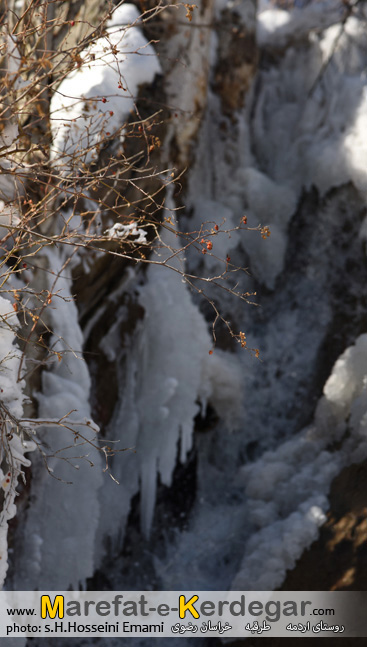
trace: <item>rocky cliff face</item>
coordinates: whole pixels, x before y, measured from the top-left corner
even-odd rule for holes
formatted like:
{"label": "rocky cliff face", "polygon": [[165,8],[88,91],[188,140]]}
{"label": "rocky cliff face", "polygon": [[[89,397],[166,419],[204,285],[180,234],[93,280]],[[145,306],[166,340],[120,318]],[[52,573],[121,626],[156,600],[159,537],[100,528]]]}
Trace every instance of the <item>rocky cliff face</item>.
{"label": "rocky cliff face", "polygon": [[[102,439],[120,449],[108,462],[115,481],[97,470],[80,472],[77,486],[54,481],[51,501],[47,475],[38,476],[40,468],[34,461],[28,506],[21,509],[22,522],[14,527],[14,557],[8,585],[57,588],[86,581],[91,589],[162,589],[239,590],[353,588],[365,585],[357,577],[365,534],[363,488],[366,452],[366,211],[365,82],[366,46],[364,36],[365,8],[358,4],[353,10],[333,0],[285,9],[248,2],[201,1],[197,7],[168,8],[138,29],[152,43],[160,73],[140,88],[137,109],[159,142],[127,177],[150,165],[150,175],[117,196],[102,181],[97,186],[98,199],[109,207],[100,215],[107,225],[111,208],[126,225],[138,195],[157,194],[159,198],[145,202],[143,210],[163,224],[159,267],[103,254],[97,251],[80,252],[72,268],[72,288],[78,312],[68,305],[66,344],[77,334],[86,362],[80,375],[70,361],[59,374],[66,393],[75,391],[77,382],[83,386],[78,397],[84,412],[100,425]],[[209,224],[213,246],[204,254],[193,245],[176,254],[179,232],[199,232]],[[60,574],[46,543],[60,534],[67,567]],[[140,133],[130,117],[126,121],[126,149],[133,158]],[[89,514],[86,555],[66,560],[82,542],[83,524]],[[260,359],[240,346],[227,329],[245,332],[247,347],[260,350]],[[59,396],[42,377],[40,402],[47,408],[51,395]],[[156,170],[169,167],[174,179],[167,188]],[[223,274],[223,264],[239,270],[211,283],[204,279]],[[329,564],[327,579],[319,580],[319,562]],[[343,552],[343,567],[334,568],[333,554]],[[210,335],[217,308],[221,315],[215,326],[216,344]],[[233,296],[233,290],[246,294],[253,305]],[[270,237],[260,235],[257,226],[270,228]],[[113,143],[101,155],[116,154]],[[74,498],[74,487],[86,494]],[[39,521],[46,508],[48,520]],[[154,12],[155,2],[145,7]]]}

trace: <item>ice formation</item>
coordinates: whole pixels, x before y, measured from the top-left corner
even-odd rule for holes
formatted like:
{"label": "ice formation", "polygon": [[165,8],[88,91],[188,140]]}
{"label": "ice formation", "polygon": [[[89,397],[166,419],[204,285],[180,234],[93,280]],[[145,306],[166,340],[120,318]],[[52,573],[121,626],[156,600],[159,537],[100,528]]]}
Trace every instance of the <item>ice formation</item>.
{"label": "ice formation", "polygon": [[16,506],[15,501],[17,494],[16,490],[19,478],[23,475],[23,468],[30,465],[30,461],[24,455],[36,448],[27,436],[20,436],[21,431],[17,427],[17,421],[21,420],[23,415],[24,387],[24,381],[19,378],[21,352],[14,343],[16,339],[16,331],[19,325],[16,315],[9,300],[0,295],[0,377],[1,391],[0,395],[1,417],[1,464],[4,469],[6,464],[6,473],[0,467],[0,487],[3,493],[3,502],[0,514],[0,588],[3,586],[8,567],[7,555],[8,547],[7,539],[8,527],[8,521],[16,515]]}
{"label": "ice formation", "polygon": [[[24,477],[23,468],[31,464],[25,454],[34,450],[35,446],[20,424],[23,414],[23,405],[25,398],[23,391],[24,387],[20,365],[22,355],[17,344],[17,332],[19,322],[9,299],[0,295],[0,404],[1,408],[0,487],[2,491],[3,501],[0,513],[0,587],[3,587],[8,567],[8,521],[16,515],[17,486],[19,479]],[[16,207],[12,203],[17,191],[17,179],[15,174],[1,173],[0,178],[0,196],[5,199],[0,201],[0,237],[5,237],[13,227],[19,223],[19,215]],[[8,78],[15,90],[20,87],[21,81],[17,76],[20,58],[15,38],[8,36],[6,44],[7,54],[6,61]],[[18,135],[18,125],[15,116],[9,113],[0,136],[0,147],[10,147],[16,142]],[[16,279],[9,277],[5,271],[2,276],[2,286],[5,294],[7,287],[13,287]],[[0,161],[0,168],[6,169],[14,165],[5,155]]]}
{"label": "ice formation", "polygon": [[[193,212],[189,225],[198,231],[203,222],[224,222],[234,228],[246,212],[249,225],[270,225],[271,237],[263,242],[257,232],[241,232],[241,239],[222,235],[213,240],[216,254],[248,264],[252,277],[242,275],[244,286],[265,285],[275,304],[256,318],[241,306],[231,307],[224,293],[220,300],[238,325],[246,324],[266,360],[260,365],[219,350],[209,355],[212,343],[206,325],[179,271],[184,268],[182,257],[176,255],[173,269],[151,264],[143,282],[133,270],[124,278],[115,293],[106,297],[116,305],[116,318],[99,347],[118,370],[118,398],[107,436],[129,450],[113,459],[112,473],[121,485],[107,479],[101,488],[100,471],[83,463],[75,474],[73,488],[41,475],[35,484],[35,497],[26,521],[27,547],[19,561],[18,580],[30,586],[77,586],[104,560],[106,536],[113,548],[122,546],[124,529],[134,495],[141,493],[141,527],[147,538],[153,521],[157,482],[170,486],[179,448],[182,462],[192,447],[195,415],[210,399],[221,418],[209,441],[208,434],[199,439],[197,499],[187,526],[167,548],[167,558],[155,558],[162,584],[168,588],[198,584],[202,589],[229,586],[242,589],[271,589],[280,586],[285,574],[315,538],[328,510],[328,493],[332,480],[344,466],[367,456],[367,337],[363,334],[340,355],[327,381],[311,422],[294,423],[290,397],[296,410],[298,394],[315,374],[320,349],[332,323],[332,299],[320,297],[312,327],[297,299],[305,278],[298,269],[290,276],[283,270],[290,239],[290,227],[304,193],[315,186],[320,201],[333,189],[352,183],[364,200],[366,172],[364,68],[367,55],[363,20],[346,14],[338,2],[317,3],[289,12],[268,6],[259,16],[259,44],[275,57],[259,70],[251,105],[239,113],[234,137],[211,137],[223,121],[218,98],[209,90],[209,105],[197,143],[197,158],[188,178],[188,202]],[[42,417],[54,417],[78,407],[78,417],[89,418],[89,378],[86,367],[70,348],[81,351],[83,341],[70,291],[68,271],[59,276],[54,323],[56,348],[64,355],[45,376],[39,400]],[[85,63],[70,79],[73,103],[64,106],[60,123],[75,118],[84,126],[55,129],[54,157],[78,151],[79,144],[97,146],[98,126],[114,111],[113,129],[117,130],[133,105],[132,96],[124,96],[125,109],[114,104],[119,74],[117,68],[100,65]],[[115,35],[135,75],[135,60],[148,72],[130,78],[130,67],[122,65],[122,76],[134,96],[139,79],[151,80],[160,67],[136,25]],[[136,292],[144,314],[129,342],[129,349],[122,348],[118,325],[129,314],[119,300],[122,290]],[[101,94],[109,101],[88,121],[73,89],[78,75],[85,80],[85,99]],[[208,275],[222,266],[209,254],[196,260],[187,252],[188,266]],[[310,291],[319,288],[319,264],[325,261],[321,255],[304,269]],[[65,569],[60,573],[53,564],[55,537],[59,543]],[[242,433],[226,435],[224,418],[230,427],[234,413]],[[127,53],[130,34],[133,48],[142,47],[145,56]],[[53,102],[54,118],[61,107],[61,93]],[[123,13],[128,5],[122,5],[122,24],[136,18]],[[60,269],[62,259],[54,255],[51,266]],[[164,242],[174,250],[175,237]],[[111,39],[118,20],[109,25]],[[315,219],[311,206],[306,218]],[[159,259],[167,261],[168,248]],[[79,556],[74,547],[83,547]],[[360,236],[365,236],[365,221]]]}
{"label": "ice formation", "polygon": [[[140,463],[143,529],[146,535],[150,528],[154,508],[156,475],[157,471],[163,484],[169,486],[176,461],[178,443],[180,439],[180,459],[183,463],[191,447],[195,416],[199,411],[198,401],[211,400],[216,405],[216,395],[221,396],[220,387],[215,394],[215,384],[224,381],[229,409],[229,415],[235,415],[240,399],[240,387],[241,383],[235,361],[232,361],[232,373],[227,369],[224,380],[222,374],[231,358],[225,359],[219,350],[214,358],[209,353],[211,342],[206,323],[193,301],[189,291],[180,274],[161,266],[154,266],[149,269],[147,282],[140,291],[140,301],[145,311],[145,324],[139,344],[140,366],[140,384],[138,388],[137,408],[140,412],[140,430],[137,451]],[[163,256],[170,255],[169,245]]]}
{"label": "ice formation", "polygon": [[[363,38],[364,16],[351,16],[341,25],[344,13],[339,3],[333,1],[319,20],[322,3],[289,13],[272,7],[259,16],[260,46],[277,51],[274,64],[267,64],[259,73],[251,105],[243,113],[237,132],[238,142],[211,140],[210,133],[220,122],[215,97],[211,97],[210,112],[199,139],[197,163],[190,176],[190,197],[195,216],[194,228],[207,220],[219,222],[223,216],[230,225],[238,223],[242,214],[246,213],[249,225],[268,224],[271,231],[270,239],[264,242],[246,233],[241,241],[241,249],[247,252],[250,272],[259,283],[281,293],[283,286],[276,281],[284,269],[285,254],[289,249],[289,226],[297,211],[303,192],[316,186],[321,197],[351,181],[365,200],[365,86],[364,69],[367,52]],[[252,330],[269,361],[269,372],[250,367],[257,377],[251,378],[249,369],[243,365],[248,415],[244,435],[261,443],[264,449],[260,458],[246,465],[235,483],[245,488],[242,512],[236,506],[237,514],[246,518],[247,534],[238,522],[237,532],[243,539],[243,556],[232,579],[233,589],[271,589],[280,586],[286,573],[316,537],[329,505],[327,498],[331,482],[344,466],[365,457],[366,404],[365,400],[366,360],[364,335],[345,352],[335,365],[311,425],[289,436],[290,423],[285,412],[289,398],[286,383],[298,382],[300,374],[307,375],[307,364],[312,360],[306,344],[313,348],[318,335],[315,327],[313,340],[306,321],[297,321],[298,314],[287,300],[293,291],[283,290],[285,300],[272,298],[283,312],[271,311],[265,338],[260,317],[260,330]],[[193,517],[192,530],[197,538],[206,536],[201,523],[205,517],[208,526],[219,513],[220,490],[210,483],[218,499],[217,512],[208,513],[208,504]],[[213,573],[205,573],[198,550],[190,564],[195,582],[216,581]],[[318,302],[320,341],[330,315],[328,302],[322,299]],[[176,561],[166,574],[167,587],[177,580],[190,584]],[[183,533],[174,549],[185,555],[194,550],[190,533]],[[240,258],[234,242],[222,240],[221,252]],[[208,532],[213,546],[220,546],[223,534],[213,525]],[[306,269],[315,291],[319,268],[309,263]],[[211,188],[208,167],[214,158],[215,191]],[[272,373],[271,362],[285,374],[279,381]],[[270,411],[277,417],[266,416],[266,406],[278,399]],[[228,475],[225,483],[229,492],[235,488]],[[346,435],[349,418],[352,424],[350,440]],[[336,439],[342,443],[337,452],[332,446]],[[203,262],[209,268],[214,260],[205,258]],[[202,487],[202,497],[208,496],[208,489]],[[365,221],[359,235],[365,237]],[[300,331],[299,343],[292,331]],[[282,429],[277,418],[285,421]],[[301,281],[297,289],[302,293]],[[312,222],[312,211],[307,215]]]}
{"label": "ice formation", "polygon": [[[46,448],[47,470],[42,459],[33,461],[32,502],[29,508],[24,527],[28,548],[17,563],[16,584],[19,588],[75,588],[94,572],[94,545],[99,516],[97,493],[103,482],[103,461],[99,449],[98,434],[92,421],[89,402],[90,380],[88,369],[82,356],[83,336],[78,321],[78,312],[71,293],[71,279],[65,254],[52,249],[48,254],[51,270],[50,291],[54,292],[53,301],[49,308],[53,333],[50,345],[54,352],[54,362],[42,375],[42,391],[38,394],[39,408],[39,418],[46,422],[37,434]],[[55,569],[55,556],[56,544],[58,557],[63,563],[62,573]],[[63,427],[54,423],[66,416]],[[77,546],[82,548],[79,553]]]}
{"label": "ice formation", "polygon": [[[281,271],[287,233],[287,223],[294,212],[296,199],[303,189],[315,184],[323,196],[331,189],[351,181],[364,198],[366,194],[365,99],[365,82],[362,69],[367,52],[362,36],[364,23],[353,16],[347,19],[344,26],[319,24],[318,28],[328,27],[318,38],[312,33],[304,44],[292,44],[301,26],[305,33],[316,26],[315,18],[321,8],[324,20],[341,22],[339,3],[332,3],[333,12],[326,12],[316,3],[303,12],[269,9],[259,16],[260,43],[266,46],[283,47],[288,33],[288,48],[278,64],[262,71],[262,86],[253,122],[254,150],[267,176],[246,169],[238,171],[247,183],[245,192],[250,211],[259,218],[268,209],[270,229],[276,231],[276,259],[272,269],[273,277]],[[232,583],[233,588],[273,589],[281,585],[287,569],[291,569],[304,550],[317,536],[317,528],[323,523],[328,506],[327,496],[332,480],[346,464],[362,460],[366,455],[366,424],[367,404],[365,390],[367,374],[366,336],[362,335],[340,357],[324,387],[324,394],[317,407],[313,425],[271,451],[265,452],[259,460],[242,469],[250,518],[256,530],[246,544],[242,563]],[[258,255],[251,266],[257,277],[271,287],[276,284],[264,275],[263,255]],[[263,204],[264,198],[274,196],[274,190],[281,194],[273,201],[277,206],[284,203],[282,211]],[[335,440],[341,443],[338,450],[332,447]],[[254,190],[261,185],[264,193]]]}
{"label": "ice formation", "polygon": [[[236,173],[236,181],[232,181],[230,194],[232,201],[238,196],[248,215],[249,225],[269,225],[272,234],[266,245],[253,238],[244,238],[243,245],[250,258],[253,274],[272,290],[284,266],[288,226],[303,188],[317,187],[323,196],[333,187],[352,181],[362,194],[366,195],[366,179],[367,151],[363,134],[366,126],[366,88],[362,71],[367,48],[363,39],[364,23],[352,15],[341,24],[344,14],[341,4],[332,0],[327,11],[322,3],[312,3],[303,9],[295,9],[290,12],[273,7],[259,14],[258,27],[263,30],[265,18],[270,41],[261,36],[260,45],[270,49],[276,45],[280,51],[287,45],[283,55],[279,54],[276,63],[261,70],[257,84],[256,109],[247,126],[252,145],[250,153],[243,144],[243,154]],[[277,18],[280,13],[290,28],[285,43],[280,37]],[[302,38],[297,36],[298,25],[303,27]],[[327,21],[326,25],[319,21],[320,16]]]}
{"label": "ice formation", "polygon": [[160,71],[160,64],[152,46],[148,42],[137,25],[140,15],[136,7],[130,4],[121,4],[114,12],[111,19],[107,23],[107,35],[97,40],[86,50],[82,52],[83,63],[63,80],[53,95],[50,108],[53,143],[51,155],[55,162],[67,167],[90,162],[97,159],[98,153],[95,146],[119,130],[133,109],[139,86],[144,83],[150,83]]}
{"label": "ice formation", "polygon": [[[317,538],[317,529],[326,520],[325,513],[328,508],[327,496],[332,479],[349,463],[358,462],[367,456],[367,333],[357,339],[355,344],[346,350],[335,364],[332,372],[324,387],[324,394],[317,406],[314,425],[281,445],[274,451],[265,453],[260,460],[242,469],[242,478],[246,485],[246,495],[249,501],[250,518],[259,530],[251,538],[245,548],[245,557],[232,585],[234,589],[248,589],[273,590],[281,585],[287,569],[292,569],[304,548]],[[337,440],[341,445],[337,450],[333,445]]]}
{"label": "ice formation", "polygon": [[[366,47],[363,38],[363,23],[351,15],[343,26],[339,24],[329,27],[318,38],[310,37],[305,44],[290,44],[285,54],[276,65],[262,72],[262,90],[254,121],[254,141],[256,154],[261,157],[267,173],[276,183],[293,189],[299,192],[302,186],[308,187],[315,184],[324,195],[333,186],[337,186],[351,179],[361,191],[365,192],[366,147],[362,135],[365,125],[365,82],[361,73]],[[299,65],[293,65],[296,58]]]}
{"label": "ice formation", "polygon": [[[123,522],[127,519],[131,497],[141,488],[141,524],[144,535],[149,536],[154,512],[158,475],[162,484],[170,486],[180,446],[179,461],[184,462],[192,446],[194,420],[202,405],[204,411],[209,399],[222,416],[228,427],[236,423],[240,415],[241,401],[241,378],[237,360],[219,350],[209,355],[212,343],[205,320],[194,303],[188,287],[183,278],[184,262],[180,253],[170,259],[178,243],[174,233],[165,232],[162,238],[163,246],[153,258],[161,263],[149,266],[146,283],[139,289],[139,302],[144,308],[144,318],[134,335],[125,373],[118,379],[125,387],[109,433],[119,440],[119,446],[135,448],[136,454],[126,452],[114,466],[113,473],[120,483],[121,492],[119,506]],[[115,523],[111,526],[111,503],[116,484],[110,483],[101,491],[102,501],[103,526],[110,536],[120,535],[120,526]],[[103,342],[103,349],[109,349],[113,336]],[[162,265],[166,260],[171,268]]]}
{"label": "ice formation", "polygon": [[[92,421],[89,401],[90,389],[90,378],[87,366],[82,357],[83,337],[78,321],[78,312],[71,293],[70,261],[66,250],[54,249],[46,253],[51,272],[49,289],[54,295],[49,309],[53,334],[51,345],[54,355],[54,362],[42,375],[42,390],[38,395],[40,418],[46,421],[40,434],[48,449],[47,466],[52,475],[40,464],[33,464],[32,501],[25,522],[25,531],[28,547],[18,562],[14,582],[18,588],[69,588],[76,588],[93,574],[96,565],[95,544],[100,515],[99,490],[108,477],[102,475],[103,465],[95,427]],[[54,164],[68,168],[78,159],[88,163],[97,157],[96,146],[103,138],[103,131],[116,132],[129,115],[140,84],[151,81],[160,70],[157,57],[137,26],[131,26],[140,16],[134,5],[124,4],[115,10],[107,26],[107,35],[94,43],[82,54],[84,63],[63,80],[51,101],[52,132],[53,136],[52,157]],[[135,227],[117,225],[110,232],[111,236],[129,235],[136,244],[145,242],[145,232]],[[72,214],[62,215],[69,224],[69,230],[79,228]],[[62,574],[55,566],[55,542],[57,546],[58,559],[63,563]],[[69,413],[64,423],[72,429],[61,428],[53,423]]]}
{"label": "ice formation", "polygon": [[[113,476],[120,482],[120,487],[103,475],[100,457],[94,446],[85,444],[65,450],[66,446],[73,444],[73,435],[45,423],[42,433],[49,446],[48,466],[56,478],[52,478],[41,466],[33,466],[36,473],[32,483],[33,500],[24,523],[28,548],[19,560],[14,581],[16,586],[78,587],[96,568],[95,538],[101,514],[102,542],[107,533],[111,538],[120,534],[129,511],[131,499],[141,484],[141,522],[144,535],[149,535],[154,511],[157,475],[166,486],[170,484],[180,444],[180,459],[184,461],[191,447],[194,422],[201,401],[203,409],[210,399],[231,427],[238,416],[241,381],[236,361],[220,351],[209,357],[212,342],[203,317],[194,303],[182,277],[183,261],[177,254],[169,263],[172,269],[153,264],[148,271],[146,284],[139,289],[139,301],[145,312],[144,321],[135,334],[124,391],[113,422],[114,429],[109,437],[119,441],[117,449],[124,447],[137,449],[122,455],[122,460],[114,462]],[[55,293],[51,307],[53,335],[51,343],[55,356],[54,364],[43,373],[42,389],[38,396],[40,418],[52,422],[69,412],[74,431],[95,444],[93,429],[77,426],[79,420],[90,420],[89,392],[90,380],[87,367],[81,358],[83,339],[78,323],[77,310],[71,296],[71,279],[66,254],[55,250],[48,253],[49,266],[57,279],[50,281],[50,292]],[[141,82],[151,80],[159,69],[158,63],[136,26],[118,34],[118,43],[123,42],[123,52],[144,48],[144,52],[127,54],[124,60],[124,83],[133,94]],[[91,96],[101,91],[108,96],[108,79],[118,82],[118,73],[103,56],[101,87],[94,85],[87,94]],[[131,236],[134,243],[145,243],[145,230],[118,223],[107,234],[111,236]],[[136,9],[124,4],[109,26],[110,30],[137,17]],[[173,234],[171,240],[165,240],[157,258],[160,263],[167,260],[176,241]],[[79,144],[86,145],[80,131],[72,141],[68,140],[65,150],[72,156]],[[59,129],[54,138],[55,163],[65,142]],[[63,563],[63,574],[54,568],[55,540]],[[115,117],[121,124],[122,114],[120,103]],[[116,523],[116,515],[110,504],[119,509],[120,523]],[[126,111],[133,105],[133,98],[125,99]],[[87,73],[89,86],[96,76]],[[54,115],[59,98],[51,103]],[[83,545],[82,556],[75,548]]]}
{"label": "ice formation", "polygon": [[260,46],[267,46],[279,49],[283,48],[292,41],[300,40],[312,30],[316,29],[323,30],[336,23],[340,23],[346,14],[346,9],[342,2],[338,0],[323,0],[312,2],[306,2],[304,7],[299,7],[296,2],[294,8],[288,10],[276,7],[266,0],[260,3],[257,25],[257,39]]}

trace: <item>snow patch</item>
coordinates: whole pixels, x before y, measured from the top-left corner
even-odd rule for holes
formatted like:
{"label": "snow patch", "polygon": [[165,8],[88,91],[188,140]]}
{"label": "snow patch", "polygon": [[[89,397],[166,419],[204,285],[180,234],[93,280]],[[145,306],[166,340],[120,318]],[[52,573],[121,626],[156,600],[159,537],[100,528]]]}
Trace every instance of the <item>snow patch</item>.
{"label": "snow patch", "polygon": [[53,141],[51,155],[54,163],[69,167],[82,162],[89,163],[98,157],[96,146],[104,141],[105,137],[118,131],[134,107],[134,102],[141,84],[150,83],[161,70],[159,62],[154,50],[135,23],[140,15],[136,7],[130,4],[124,4],[115,9],[112,18],[107,24],[107,35],[99,39],[80,54],[84,62],[63,80],[51,99],[51,125]]}

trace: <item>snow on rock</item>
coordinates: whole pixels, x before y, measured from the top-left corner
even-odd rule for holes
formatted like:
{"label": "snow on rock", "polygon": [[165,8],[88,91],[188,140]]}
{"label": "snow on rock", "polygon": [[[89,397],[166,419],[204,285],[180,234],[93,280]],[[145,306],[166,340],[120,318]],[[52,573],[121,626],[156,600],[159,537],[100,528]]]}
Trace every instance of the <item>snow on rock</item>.
{"label": "snow on rock", "polygon": [[326,518],[322,508],[327,509],[327,498],[318,497],[320,505],[315,505],[315,500],[307,501],[303,504],[285,520],[278,520],[272,525],[265,528],[252,536],[246,547],[247,555],[241,567],[232,584],[232,590],[273,590],[280,586],[283,581],[287,569],[292,569],[306,546],[310,545],[317,537],[318,529],[324,522]]}
{"label": "snow on rock", "polygon": [[297,40],[307,37],[309,32],[313,29],[321,30],[341,21],[345,14],[346,10],[344,3],[339,0],[324,0],[317,2],[311,2],[302,8],[295,6],[292,10],[287,10],[277,7],[271,6],[270,3],[262,3],[258,16],[257,27],[257,41],[260,46],[274,47],[279,49],[285,47],[290,41]]}
{"label": "snow on rock", "polygon": [[[55,293],[50,309],[53,334],[50,345],[55,353],[53,365],[42,373],[42,392],[38,394],[40,420],[53,422],[71,413],[64,422],[71,430],[55,425],[44,425],[38,434],[46,449],[48,471],[40,457],[33,462],[33,475],[31,489],[31,499],[24,526],[24,535],[27,539],[27,547],[18,559],[14,586],[23,589],[49,588],[58,589],[78,588],[94,571],[94,545],[99,513],[97,494],[103,482],[103,463],[100,452],[97,448],[96,428],[92,421],[89,401],[90,381],[88,369],[82,357],[83,337],[78,321],[78,311],[71,295],[71,278],[64,257],[54,249],[48,253],[50,266],[54,274],[55,285],[48,288]],[[63,569],[55,568],[55,554]]]}
{"label": "snow on rock", "polygon": [[344,26],[334,25],[319,35],[289,47],[276,64],[261,71],[261,90],[253,123],[254,148],[257,158],[261,159],[263,171],[275,182],[289,187],[299,194],[303,187],[309,188],[313,183],[323,195],[331,188],[352,180],[360,191],[365,195],[367,152],[364,135],[366,124],[366,91],[363,73],[367,49],[363,36],[365,25],[354,17],[349,17]]}
{"label": "snow on rock", "polygon": [[19,324],[10,302],[0,295],[0,382],[1,386],[0,401],[1,425],[0,472],[0,488],[3,493],[3,502],[0,514],[0,587],[3,587],[8,567],[7,554],[8,548],[7,539],[8,521],[14,517],[16,513],[15,499],[17,495],[16,489],[19,477],[23,476],[23,468],[30,465],[30,461],[25,458],[25,454],[35,449],[34,443],[25,438],[20,438],[16,423],[23,417],[23,405],[24,397],[23,393],[24,381],[19,379],[19,372],[21,352],[14,344],[16,337],[16,330]]}
{"label": "snow on rock", "polygon": [[13,343],[16,338],[16,333],[19,323],[16,315],[9,300],[0,296],[0,361],[1,383],[1,402],[5,404],[11,414],[17,418],[21,418],[23,414],[23,406],[24,396],[22,392],[24,385],[24,380],[18,380],[19,364],[21,356],[21,352]]}
{"label": "snow on rock", "polygon": [[[319,403],[315,414],[318,432],[321,437],[326,435],[331,427],[334,431],[334,435],[338,441],[345,436],[349,424],[354,434],[349,444],[353,450],[354,460],[358,461],[362,459],[367,447],[367,432],[366,428],[367,414],[367,333],[357,337],[355,344],[347,349],[336,362],[332,373],[325,385],[323,397]],[[353,439],[355,435],[358,441],[356,450],[353,445]]]}
{"label": "snow on rock", "polygon": [[[273,590],[281,585],[287,569],[291,569],[304,550],[317,538],[317,529],[324,522],[328,504],[327,496],[332,480],[348,463],[362,461],[367,455],[367,333],[357,339],[356,343],[345,351],[337,361],[324,388],[324,394],[317,406],[314,426],[283,443],[273,451],[267,452],[257,461],[242,468],[240,479],[245,485],[249,504],[250,520],[258,529],[247,542],[243,562],[232,584],[232,588]],[[337,449],[333,445],[337,440],[341,446]]]}
{"label": "snow on rock", "polygon": [[81,54],[83,62],[62,81],[52,98],[50,109],[53,142],[51,156],[55,163],[68,167],[83,162],[89,163],[99,157],[95,146],[102,141],[107,132],[112,134],[120,129],[134,107],[134,103],[140,84],[153,82],[155,74],[160,73],[160,64],[152,46],[148,42],[137,25],[140,14],[135,6],[130,4],[124,4],[115,9],[111,19],[107,24],[107,35],[99,39]]}
{"label": "snow on rock", "polygon": [[[258,22],[260,33],[269,20],[269,33],[279,48],[273,65],[267,65],[259,72],[255,107],[250,118],[251,154],[244,155],[231,186],[231,194],[240,198],[246,212],[249,226],[268,225],[272,234],[265,244],[255,236],[244,236],[243,246],[249,256],[251,273],[271,290],[284,266],[288,225],[296,210],[297,202],[303,190],[316,186],[322,196],[331,189],[352,181],[362,196],[366,196],[367,149],[365,140],[367,91],[364,73],[367,50],[364,34],[364,22],[355,16],[348,17],[343,25],[340,2],[329,0],[327,12],[323,2],[309,3],[305,8],[288,11],[276,8],[267,9],[259,13]],[[277,18],[281,17],[288,30],[287,48],[282,52],[284,44],[277,23]],[[298,26],[304,29],[304,39],[299,38]],[[270,41],[260,38],[260,46],[268,45]]]}
{"label": "snow on rock", "polygon": [[[131,243],[136,244],[142,244],[146,243],[147,232],[143,229],[137,227],[136,223],[131,223],[127,225],[120,223],[116,223],[109,229],[104,233],[111,238],[126,239]],[[132,236],[137,238],[131,238]]]}
{"label": "snow on rock", "polygon": [[[258,35],[260,45],[274,49],[274,64],[264,66],[259,72],[256,99],[252,107],[251,128],[253,159],[249,157],[237,172],[250,225],[265,217],[271,231],[270,244],[274,233],[273,256],[266,257],[264,250],[244,246],[251,260],[251,272],[271,288],[269,277],[282,271],[287,241],[287,228],[303,190],[315,186],[323,197],[330,189],[352,182],[362,197],[366,198],[366,92],[365,69],[367,49],[363,36],[365,20],[353,15],[340,25],[344,12],[338,2],[327,2],[330,11],[325,11],[325,4],[315,2],[300,10],[287,11],[269,7],[259,14]],[[367,335],[362,335],[341,356],[335,364],[317,407],[313,424],[289,439],[278,441],[274,449],[267,451],[258,459],[242,468],[238,481],[245,487],[249,524],[254,530],[245,545],[242,563],[231,584],[234,589],[273,589],[280,586],[287,572],[315,538],[329,505],[327,497],[332,480],[348,464],[367,457]],[[365,236],[365,223],[361,229],[361,237]]]}

